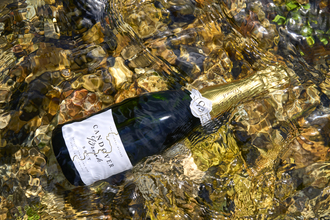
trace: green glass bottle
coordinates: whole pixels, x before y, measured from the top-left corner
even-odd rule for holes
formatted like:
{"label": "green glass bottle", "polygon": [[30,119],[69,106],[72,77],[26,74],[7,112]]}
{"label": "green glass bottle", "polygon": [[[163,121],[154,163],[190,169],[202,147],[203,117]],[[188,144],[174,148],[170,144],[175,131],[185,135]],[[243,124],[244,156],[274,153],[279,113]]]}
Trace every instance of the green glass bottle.
{"label": "green glass bottle", "polygon": [[66,178],[75,186],[91,184],[130,169],[145,157],[161,153],[164,150],[191,133],[193,129],[201,125],[205,125],[212,119],[223,113],[241,101],[268,89],[273,88],[286,83],[287,73],[283,71],[271,75],[259,73],[242,80],[221,85],[205,88],[199,91],[195,90],[173,90],[144,94],[134,98],[130,98],[86,118],[60,125],[53,131],[52,143],[55,156]]}

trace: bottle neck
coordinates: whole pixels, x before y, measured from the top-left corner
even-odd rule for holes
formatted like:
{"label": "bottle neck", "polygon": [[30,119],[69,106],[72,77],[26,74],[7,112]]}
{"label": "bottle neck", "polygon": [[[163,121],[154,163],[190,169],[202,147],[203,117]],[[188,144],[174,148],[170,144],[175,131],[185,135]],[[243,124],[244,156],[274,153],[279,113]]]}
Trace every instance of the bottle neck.
{"label": "bottle neck", "polygon": [[229,108],[237,104],[241,101],[250,97],[252,97],[261,92],[264,91],[265,85],[258,75],[256,74],[241,80],[230,83],[219,85],[204,88],[200,90],[201,95],[208,99],[212,102],[212,110],[210,114],[212,118],[229,110]]}

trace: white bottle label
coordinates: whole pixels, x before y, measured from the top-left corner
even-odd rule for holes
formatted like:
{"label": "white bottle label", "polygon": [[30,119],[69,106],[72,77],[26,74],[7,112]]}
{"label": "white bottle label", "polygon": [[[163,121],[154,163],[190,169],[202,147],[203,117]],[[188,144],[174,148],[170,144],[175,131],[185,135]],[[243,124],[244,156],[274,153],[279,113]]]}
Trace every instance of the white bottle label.
{"label": "white bottle label", "polygon": [[212,102],[206,98],[202,96],[200,92],[198,90],[192,89],[190,96],[192,99],[191,103],[190,104],[191,111],[193,115],[194,116],[200,119],[201,123],[202,126],[206,125],[211,119],[211,117],[210,113],[212,110]]}
{"label": "white bottle label", "polygon": [[87,186],[99,180],[105,179],[111,176],[130,169],[133,167],[126,152],[116,127],[112,114],[111,108],[110,110],[103,112],[79,122],[68,124],[62,127],[63,136],[70,155],[70,157],[79,173],[82,180]]}

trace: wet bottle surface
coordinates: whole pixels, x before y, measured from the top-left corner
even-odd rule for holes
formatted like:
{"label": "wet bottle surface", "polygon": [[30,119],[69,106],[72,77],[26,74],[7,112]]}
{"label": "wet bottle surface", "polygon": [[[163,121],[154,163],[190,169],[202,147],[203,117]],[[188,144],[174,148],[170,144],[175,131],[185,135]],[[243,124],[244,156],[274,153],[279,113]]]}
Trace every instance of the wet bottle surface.
{"label": "wet bottle surface", "polygon": [[[290,78],[284,69],[275,69],[271,67],[239,81],[204,88],[199,91],[193,89],[190,93],[186,90],[165,91],[145,94],[135,98],[131,98],[124,101],[87,118],[59,126],[54,130],[52,140],[55,155],[67,179],[74,185],[88,185],[129,169],[147,156],[158,154],[178,141],[190,134],[194,128],[200,125],[204,126],[212,119],[222,114],[242,101],[251,98],[262,92],[280,88],[288,84]],[[109,132],[103,134],[109,142],[108,150],[102,148],[105,143],[99,142],[99,150],[94,146],[95,138],[87,137],[85,133],[90,131],[85,129],[83,123],[89,123],[89,128],[93,127],[95,135],[99,133],[99,126],[107,130],[111,120],[102,120],[103,113],[111,113],[105,118],[110,118],[115,127]],[[78,151],[85,148],[85,143],[92,146],[87,153],[94,156],[95,163],[105,160],[110,162],[108,167],[93,168],[89,162],[89,168],[83,161],[86,155]],[[110,172],[109,168],[114,170],[113,166],[122,167],[119,172]],[[108,160],[111,154],[116,161],[117,165]],[[113,149],[119,149],[119,154],[112,153]],[[92,172],[94,176],[86,180],[85,176],[92,176]],[[69,127],[75,123],[74,129]],[[122,146],[120,151],[118,145]],[[71,152],[78,152],[77,155]],[[69,155],[68,147],[71,151]],[[126,157],[121,157],[125,153]],[[126,158],[127,163],[123,163]],[[80,141],[87,138],[84,142]],[[106,155],[101,159],[102,155]],[[79,172],[77,170],[77,163]]]}
{"label": "wet bottle surface", "polygon": [[[200,120],[192,115],[191,110],[189,106],[192,100],[188,91],[174,90],[176,91],[167,91],[145,94],[138,97],[128,99],[105,110],[89,117],[91,119],[98,117],[98,115],[107,111],[111,110],[114,122],[121,140],[132,166],[136,165],[140,161],[145,157],[161,153],[161,152],[186,136],[192,131],[194,127],[200,125]],[[76,186],[82,185],[86,185],[72,160],[65,140],[63,134],[63,126],[79,122],[79,121],[75,121],[60,125],[53,131],[52,143],[55,156],[64,174],[70,183]],[[105,125],[108,122],[104,121]],[[80,121],[86,120],[85,118]]]}

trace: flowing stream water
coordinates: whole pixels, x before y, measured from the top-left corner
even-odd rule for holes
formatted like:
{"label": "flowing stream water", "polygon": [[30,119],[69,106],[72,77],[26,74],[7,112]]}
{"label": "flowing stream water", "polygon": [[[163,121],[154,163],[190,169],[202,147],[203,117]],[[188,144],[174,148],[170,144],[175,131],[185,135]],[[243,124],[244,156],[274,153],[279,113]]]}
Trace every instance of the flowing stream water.
{"label": "flowing stream water", "polygon": [[[324,0],[128,0],[0,0],[0,219],[246,219],[330,219],[330,184],[329,142],[330,138],[329,78],[330,52],[330,3]],[[50,142],[53,128],[58,124],[87,116],[122,100],[144,93],[186,87],[199,89],[209,86],[246,78],[256,72],[266,72],[270,70],[277,72],[284,71],[292,77],[288,86],[263,93],[233,106],[223,117],[223,124],[212,134],[201,137],[199,142],[194,143],[188,138],[176,144],[162,154],[147,158],[126,174],[126,179],[117,186],[103,181],[87,187],[72,188],[68,185],[53,157]]]}

